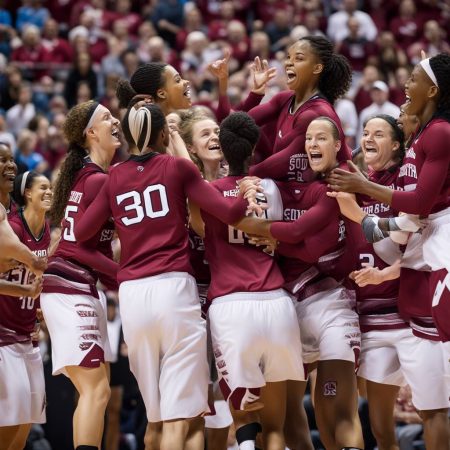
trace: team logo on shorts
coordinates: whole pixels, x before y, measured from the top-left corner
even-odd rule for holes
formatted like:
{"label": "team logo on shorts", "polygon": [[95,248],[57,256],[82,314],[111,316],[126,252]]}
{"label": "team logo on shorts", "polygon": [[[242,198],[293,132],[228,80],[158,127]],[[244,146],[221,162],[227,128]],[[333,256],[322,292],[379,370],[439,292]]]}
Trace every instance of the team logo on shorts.
{"label": "team logo on shorts", "polygon": [[335,381],[329,381],[324,384],[323,395],[326,396],[336,396],[337,394],[337,382]]}
{"label": "team logo on shorts", "polygon": [[138,166],[137,169],[138,172],[143,172],[144,171],[144,167],[142,166]]}

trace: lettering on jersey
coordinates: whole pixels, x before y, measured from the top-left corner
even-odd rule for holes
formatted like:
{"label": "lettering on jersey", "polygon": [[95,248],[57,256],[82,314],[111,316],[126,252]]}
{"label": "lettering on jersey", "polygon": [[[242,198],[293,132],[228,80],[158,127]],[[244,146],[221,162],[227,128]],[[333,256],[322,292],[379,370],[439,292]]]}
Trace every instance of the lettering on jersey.
{"label": "lettering on jersey", "polygon": [[345,240],[346,234],[345,222],[341,219],[339,223],[339,227],[338,234],[339,232],[338,242]]}
{"label": "lettering on jersey", "polygon": [[77,311],[77,314],[81,317],[98,317],[97,313],[94,311],[85,311],[81,310],[83,311]]}
{"label": "lettering on jersey", "polygon": [[390,211],[390,206],[385,204],[379,203],[375,203],[375,204],[364,206],[362,208],[365,213],[369,214],[373,214],[377,215],[381,213],[385,213]]}
{"label": "lettering on jersey", "polygon": [[114,234],[114,230],[107,229],[103,229],[100,238],[100,242],[107,241],[111,241],[113,238]]}
{"label": "lettering on jersey", "polygon": [[69,202],[71,202],[79,204],[81,203],[81,201],[83,194],[82,192],[72,191],[71,191],[69,199]]}
{"label": "lettering on jersey", "polygon": [[226,197],[238,197],[239,193],[239,188],[238,188],[230,190],[224,191],[223,192],[223,196]]}
{"label": "lettering on jersey", "polygon": [[409,158],[414,159],[416,158],[416,152],[415,154],[414,149],[415,148],[411,147],[406,151],[405,158]]}
{"label": "lettering on jersey", "polygon": [[399,177],[405,177],[405,176],[416,179],[418,178],[417,174],[417,170],[415,165],[411,163],[408,163],[403,165],[400,169],[399,173]]}
{"label": "lettering on jersey", "polygon": [[283,212],[283,220],[286,221],[293,221],[297,220],[300,216],[306,212],[306,210],[302,210],[290,208],[286,208]]}
{"label": "lettering on jersey", "polygon": [[326,381],[328,382],[324,383],[323,390],[323,395],[326,396],[336,396],[337,394],[337,382],[335,381]]}
{"label": "lettering on jersey", "polygon": [[281,140],[283,136],[282,137],[282,132],[283,131],[279,130],[278,135]]}
{"label": "lettering on jersey", "polygon": [[294,179],[295,181],[304,182],[302,172],[308,169],[309,161],[308,163],[308,158],[306,154],[295,154],[290,157],[289,164],[288,175],[289,179]]}

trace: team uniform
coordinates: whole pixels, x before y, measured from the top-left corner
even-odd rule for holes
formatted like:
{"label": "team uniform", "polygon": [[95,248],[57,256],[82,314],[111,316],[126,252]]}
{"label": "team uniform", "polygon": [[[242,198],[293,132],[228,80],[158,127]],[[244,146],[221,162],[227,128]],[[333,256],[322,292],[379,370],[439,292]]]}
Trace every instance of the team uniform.
{"label": "team uniform", "polygon": [[[0,427],[24,424],[45,422],[45,387],[43,366],[39,348],[33,345],[30,335],[34,330],[36,322],[36,310],[39,305],[39,298],[35,299],[28,297],[16,297],[0,295],[0,412]],[[46,257],[50,241],[50,231],[47,222],[40,236],[36,237],[31,233],[21,211],[17,211],[14,216],[9,218],[9,223],[21,241],[35,254],[40,257]],[[25,285],[30,283],[34,276],[25,265],[19,264],[18,266],[0,276],[8,281]]]}
{"label": "team uniform", "polygon": [[[294,308],[291,299],[282,288],[284,280],[273,257],[249,244],[245,234],[224,223],[207,213],[202,212],[205,225],[205,236],[206,256],[211,269],[211,282],[208,294],[208,301],[212,303],[208,311],[212,336],[214,354],[219,375],[219,382],[224,398],[230,402],[235,409],[244,409],[244,405],[255,401],[259,398],[260,388],[268,382],[275,382],[288,380],[304,380],[299,329]],[[240,177],[230,176],[211,183],[229,203],[240,193],[236,184]]]}
{"label": "team uniform", "polygon": [[206,354],[206,334],[205,321],[201,318],[200,305],[197,288],[189,260],[186,197],[230,224],[244,215],[247,202],[237,201],[231,209],[217,191],[201,178],[197,168],[190,161],[152,152],[144,155],[130,157],[127,161],[112,168],[107,182],[81,221],[76,225],[75,232],[78,239],[84,240],[100,227],[105,218],[113,216],[121,244],[121,259],[118,277],[120,306],[125,341],[128,346],[130,366],[137,380],[146,406],[148,421],[155,422],[198,416],[207,410],[208,368]]}
{"label": "team uniform", "polygon": [[[273,146],[272,155],[263,161],[251,167],[249,173],[260,178],[268,178],[285,181],[292,180],[299,182],[306,182],[314,180],[316,176],[310,167],[305,149],[305,137],[306,131],[311,121],[321,116],[327,116],[335,122],[338,128],[341,142],[345,143],[345,136],[341,126],[340,120],[330,103],[324,98],[319,95],[315,95],[298,108],[293,114],[291,111],[296,95],[290,91],[278,93],[269,101],[250,110],[249,114],[259,126],[267,125],[276,123],[276,132]],[[350,152],[344,144],[338,154],[338,161],[347,161],[350,157]]]}
{"label": "team uniform", "polygon": [[447,250],[450,237],[450,154],[447,149],[450,138],[450,124],[446,120],[437,118],[430,121],[415,138],[407,152],[399,176],[406,192],[397,192],[393,194],[392,207],[396,210],[420,215],[424,217],[428,216],[428,225],[423,231],[420,240],[416,237],[408,245],[407,250],[414,245],[416,250],[413,255],[417,256],[416,267],[421,264],[431,269],[429,281],[433,318],[438,330],[441,341],[450,341],[450,328],[448,318],[450,314],[450,258]]}
{"label": "team uniform", "polygon": [[294,297],[301,335],[304,361],[310,363],[319,360],[344,360],[357,363],[360,347],[360,332],[357,314],[354,310],[354,299],[350,292],[342,284],[347,268],[345,261],[345,228],[340,218],[337,202],[326,195],[327,189],[324,183],[318,181],[310,183],[279,183],[284,211],[284,222],[274,222],[270,229],[272,236],[279,240],[278,252],[283,256],[280,262],[282,271],[286,281],[286,287]]}
{"label": "team uniform", "polygon": [[106,303],[105,295],[96,286],[99,278],[110,289],[117,290],[116,275],[118,265],[112,261],[111,241],[114,233],[113,223],[107,218],[102,225],[99,232],[87,243],[79,244],[74,236],[74,226],[83,215],[107,178],[102,169],[86,157],[84,166],[78,173],[74,182],[65,211],[65,219],[62,226],[61,239],[44,275],[44,284],[41,296],[41,306],[52,341],[52,355],[53,375],[65,373],[65,366],[78,366],[92,368],[112,359],[112,355],[107,334]]}

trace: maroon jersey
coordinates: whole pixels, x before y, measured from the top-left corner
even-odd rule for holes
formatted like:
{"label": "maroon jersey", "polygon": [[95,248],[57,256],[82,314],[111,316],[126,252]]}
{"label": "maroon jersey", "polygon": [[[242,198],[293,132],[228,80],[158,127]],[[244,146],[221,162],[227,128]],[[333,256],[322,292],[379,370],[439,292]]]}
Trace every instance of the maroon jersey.
{"label": "maroon jersey", "polygon": [[[274,258],[255,246],[248,243],[248,239],[243,232],[225,224],[210,214],[202,211],[202,216],[205,223],[205,237],[206,255],[211,271],[211,282],[208,294],[208,300],[213,300],[214,298],[237,292],[259,292],[268,291],[280,288],[283,284],[284,280]],[[212,182],[211,185],[219,191],[230,205],[239,194],[236,182],[243,177],[230,176]]]}
{"label": "maroon jersey", "polygon": [[[97,232],[88,242],[80,243],[75,239],[74,227],[77,222],[84,214],[87,208],[91,203],[108,177],[101,168],[92,162],[86,157],[84,166],[78,173],[71,190],[65,211],[65,219],[62,224],[61,239],[55,252],[49,263],[49,267],[44,278],[44,292],[82,293],[73,286],[69,286],[66,281],[81,282],[78,278],[74,279],[72,272],[73,263],[77,265],[91,273],[93,279],[86,280],[87,284],[95,283],[99,274],[102,282],[110,289],[117,290],[116,275],[118,265],[112,261],[111,241],[114,233],[114,225],[110,218],[106,218]],[[65,269],[62,261],[69,261]]]}
{"label": "maroon jersey", "polygon": [[8,219],[10,219],[15,216],[17,215],[18,211],[17,205],[16,204],[12,198],[10,196],[10,203],[7,209],[5,207]]}
{"label": "maroon jersey", "polygon": [[205,247],[203,239],[199,236],[195,232],[190,226],[189,229],[189,243],[190,261],[192,266],[195,279],[198,284],[209,284],[211,277],[209,265],[205,255]]}
{"label": "maroon jersey", "polygon": [[[399,279],[384,282],[378,285],[369,285],[361,288],[355,283],[353,287],[356,293],[357,311],[360,317],[361,332],[367,332],[373,330],[396,329],[404,328],[408,326],[398,312],[398,305]],[[351,249],[355,264],[355,270],[362,269],[361,263],[366,263],[381,270],[389,266],[376,252],[373,244],[367,242],[360,225],[351,221],[346,222],[348,234],[348,243]],[[359,204],[366,214],[374,214],[380,217],[389,217],[397,215],[390,206],[365,196],[359,196]],[[375,183],[395,189],[397,188],[397,180],[400,167],[396,166],[387,170],[371,173],[369,179]],[[395,244],[387,238],[376,245],[392,245],[393,253]]]}
{"label": "maroon jersey", "polygon": [[132,156],[126,161],[112,168],[109,176],[102,189],[82,219],[75,224],[75,233],[79,241],[89,239],[101,226],[108,217],[112,214],[121,244],[121,258],[118,278],[119,282],[151,276],[175,271],[192,273],[189,257],[189,247],[187,225],[187,197],[202,208],[228,223],[233,223],[244,216],[247,204],[242,198],[234,203],[232,208],[214,188],[204,181],[195,165],[191,161],[153,152],[138,156]]}
{"label": "maroon jersey", "polygon": [[405,192],[394,191],[392,206],[395,210],[407,213],[418,214],[425,216],[442,210],[450,206],[450,153],[447,146],[450,141],[450,123],[443,119],[436,118],[430,121],[414,140],[407,152],[400,170],[399,179],[399,184]]}
{"label": "maroon jersey", "polygon": [[345,228],[339,214],[339,208],[336,201],[326,195],[327,189],[324,183],[317,181],[310,183],[278,183],[283,203],[283,214],[284,222],[276,222],[271,225],[271,233],[280,243],[278,247],[279,254],[283,256],[280,261],[280,266],[287,283],[285,287],[300,299],[308,297],[317,292],[329,289],[338,285],[346,274],[346,268],[340,261],[344,254],[345,238]]}
{"label": "maroon jersey", "polygon": [[315,95],[298,108],[294,113],[290,112],[295,96],[291,91],[279,93],[269,101],[250,110],[249,115],[253,117],[256,123],[261,126],[271,123],[277,123],[277,131],[275,141],[273,145],[273,154],[262,162],[251,167],[250,174],[262,178],[270,178],[283,181],[292,180],[300,182],[305,182],[314,180],[316,176],[310,167],[305,149],[305,137],[306,131],[311,121],[320,116],[327,116],[335,122],[339,130],[340,139],[343,144],[338,154],[338,161],[345,161],[350,159],[350,152],[345,144],[345,136],[339,118],[330,103],[322,97]]}
{"label": "maroon jersey", "polygon": [[[26,342],[30,341],[30,334],[34,329],[36,321],[36,310],[39,304],[39,299],[34,299],[30,297],[16,297],[4,295],[0,295],[0,346],[8,345],[19,342]],[[36,237],[32,234],[20,210],[15,216],[9,219],[10,224],[22,243],[26,245],[34,254],[40,257],[46,257],[50,243],[50,231],[48,223],[46,223],[40,235]],[[8,281],[24,285],[28,284],[34,279],[34,275],[24,264],[20,264],[4,274],[0,274],[0,277]]]}

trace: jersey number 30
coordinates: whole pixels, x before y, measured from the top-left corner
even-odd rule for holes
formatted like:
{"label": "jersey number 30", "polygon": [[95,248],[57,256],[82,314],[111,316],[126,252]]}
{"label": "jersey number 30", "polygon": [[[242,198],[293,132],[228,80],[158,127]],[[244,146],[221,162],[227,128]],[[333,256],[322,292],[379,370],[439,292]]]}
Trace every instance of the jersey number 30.
{"label": "jersey number 30", "polygon": [[[168,200],[165,186],[161,184],[149,185],[142,193],[136,191],[132,191],[116,196],[117,205],[119,205],[126,200],[131,199],[132,203],[127,204],[124,208],[125,211],[134,211],[133,217],[124,217],[120,219],[125,226],[128,226],[139,223],[146,217],[155,218],[166,216],[168,214],[169,210]],[[152,194],[155,195],[159,195],[159,200],[160,206],[159,210],[155,210],[152,200]]]}

